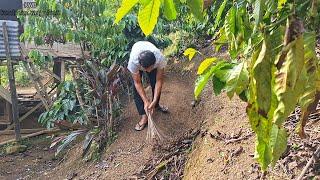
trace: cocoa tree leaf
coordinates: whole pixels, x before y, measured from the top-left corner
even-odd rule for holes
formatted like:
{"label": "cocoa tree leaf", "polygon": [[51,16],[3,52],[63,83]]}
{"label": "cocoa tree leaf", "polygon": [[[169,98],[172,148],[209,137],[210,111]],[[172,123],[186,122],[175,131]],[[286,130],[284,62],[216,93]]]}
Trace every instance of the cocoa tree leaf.
{"label": "cocoa tree leaf", "polygon": [[220,94],[224,88],[225,88],[226,84],[225,82],[220,80],[220,79],[215,76],[212,77],[213,89],[216,96]]}
{"label": "cocoa tree leaf", "polygon": [[138,15],[138,22],[141,29],[146,36],[150,35],[153,31],[155,27],[158,20],[161,3],[161,1],[159,0],[151,0],[145,5],[141,5]]}
{"label": "cocoa tree leaf", "polygon": [[138,0],[123,0],[121,4],[121,6],[117,11],[116,16],[115,23],[119,23],[122,18],[127,14],[128,14],[131,9],[140,1]]}
{"label": "cocoa tree leaf", "polygon": [[274,113],[274,121],[277,125],[281,126],[281,125],[287,117],[294,109],[298,101],[304,90],[305,85],[307,78],[305,71],[303,71],[304,67],[304,47],[303,36],[299,35],[296,39],[288,44],[289,48],[288,53],[282,66],[276,76],[275,83],[275,92],[277,96],[279,103]]}
{"label": "cocoa tree leaf", "polygon": [[204,60],[203,60],[199,66],[198,69],[197,74],[200,75],[204,72],[216,61],[217,61],[217,58],[208,58]]}
{"label": "cocoa tree leaf", "polygon": [[196,54],[197,52],[198,54],[198,51],[192,48],[188,48],[184,51],[183,55],[187,57],[188,57],[189,61],[191,61]]}
{"label": "cocoa tree leaf", "polygon": [[226,82],[226,91],[229,98],[232,98],[235,92],[238,95],[244,90],[248,88],[249,78],[249,74],[245,62],[242,62],[237,65],[231,70],[228,78]]}
{"label": "cocoa tree leaf", "polygon": [[187,4],[190,9],[190,10],[195,17],[201,21],[204,19],[203,16],[203,0],[186,0],[186,2]]}
{"label": "cocoa tree leaf", "polygon": [[265,171],[270,163],[272,162],[272,153],[269,142],[270,137],[270,133],[272,121],[269,120],[260,115],[256,115],[256,117],[258,120],[258,125],[256,130],[257,134],[257,135],[256,149],[255,158],[259,163],[263,171]]}
{"label": "cocoa tree leaf", "polygon": [[259,113],[263,113],[260,115],[266,116],[268,113],[270,108],[271,102],[271,83],[272,77],[271,73],[272,73],[271,67],[270,50],[271,46],[270,48],[268,40],[265,36],[265,39],[262,45],[262,48],[256,61],[254,64],[253,69],[253,79],[255,80],[255,84],[256,100],[258,108]]}
{"label": "cocoa tree leaf", "polygon": [[175,5],[174,0],[164,0],[164,13],[165,17],[169,20],[173,20],[176,19],[177,15],[177,13]]}
{"label": "cocoa tree leaf", "polygon": [[301,115],[300,120],[296,128],[297,133],[303,138],[304,137],[305,137],[304,127],[307,123],[308,117],[311,112],[316,106],[317,102],[315,102],[316,92],[317,90],[316,85],[317,75],[316,73],[318,70],[316,63],[317,59],[315,51],[316,41],[316,36],[314,32],[310,32],[308,33],[304,33],[304,46],[305,52],[304,56],[305,60],[305,66],[302,72],[306,74],[307,78],[307,83],[306,81],[305,89],[302,95],[299,100],[299,104],[301,108]]}
{"label": "cocoa tree leaf", "polygon": [[273,124],[272,127],[270,137],[270,145],[272,153],[272,166],[275,166],[276,163],[287,148],[287,133],[285,129],[281,127],[280,129],[277,125]]}
{"label": "cocoa tree leaf", "polygon": [[228,64],[231,64],[224,61],[220,61],[215,65],[211,66],[211,68],[203,74],[199,76],[198,77],[196,81],[195,86],[194,93],[195,99],[198,99],[199,96],[209,80],[210,79],[211,79],[215,72],[216,72],[222,68],[230,65]]}

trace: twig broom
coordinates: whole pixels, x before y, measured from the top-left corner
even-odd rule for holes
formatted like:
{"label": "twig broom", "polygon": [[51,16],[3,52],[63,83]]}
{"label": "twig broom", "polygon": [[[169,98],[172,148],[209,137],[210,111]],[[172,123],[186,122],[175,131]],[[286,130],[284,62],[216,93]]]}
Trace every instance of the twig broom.
{"label": "twig broom", "polygon": [[164,137],[160,132],[156,126],[156,125],[153,120],[152,115],[148,112],[147,111],[148,123],[147,136],[146,138],[147,142],[151,144],[155,143],[159,143],[163,141]]}

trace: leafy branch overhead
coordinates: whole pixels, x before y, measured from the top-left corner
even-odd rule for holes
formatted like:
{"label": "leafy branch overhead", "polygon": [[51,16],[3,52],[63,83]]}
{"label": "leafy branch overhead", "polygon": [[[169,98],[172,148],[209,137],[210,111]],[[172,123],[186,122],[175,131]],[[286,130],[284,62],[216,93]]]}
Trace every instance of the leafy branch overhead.
{"label": "leafy branch overhead", "polygon": [[[160,12],[160,8],[163,7],[163,15],[169,20],[176,20],[177,16],[176,4],[174,0],[123,0],[121,6],[117,11],[116,16],[115,23],[119,23],[123,17],[129,13],[135,6],[139,6],[138,18],[138,22],[143,32],[146,36],[150,35],[153,31],[157,23]],[[186,4],[190,9],[191,12],[199,19],[203,19],[203,0],[188,0],[186,1],[181,1],[182,4]]]}
{"label": "leafy branch overhead", "polygon": [[[302,110],[301,122],[297,128],[300,135],[304,136],[304,128],[308,115],[315,109],[320,97],[320,83],[319,57],[316,56],[315,49],[317,33],[319,33],[320,17],[320,0],[298,0],[294,1],[282,0],[259,0],[247,1],[239,0],[231,1],[221,0],[211,2],[214,6],[214,23],[213,27],[215,31],[214,42],[215,50],[220,50],[222,46],[227,47],[230,59],[219,59],[215,57],[205,59],[198,68],[198,77],[195,83],[194,95],[197,100],[206,84],[211,81],[213,86],[213,90],[216,95],[225,90],[230,99],[236,94],[247,103],[247,114],[252,128],[256,135],[256,159],[260,164],[263,170],[267,169],[270,164],[274,166],[287,147],[287,132],[283,125],[287,118],[294,110],[296,105],[300,105]],[[205,12],[202,0],[161,1],[157,0],[140,0],[135,3],[140,5],[138,17],[143,17],[144,21],[139,22],[141,28],[146,35],[151,34],[159,15],[159,8],[164,8],[164,14],[167,19],[171,20],[179,16],[175,8],[186,5],[194,16],[201,21]],[[184,54],[191,60],[198,51],[189,47]],[[126,14],[121,11],[129,6],[124,0],[121,7],[118,11],[117,16]],[[155,18],[152,22],[150,17]]]}

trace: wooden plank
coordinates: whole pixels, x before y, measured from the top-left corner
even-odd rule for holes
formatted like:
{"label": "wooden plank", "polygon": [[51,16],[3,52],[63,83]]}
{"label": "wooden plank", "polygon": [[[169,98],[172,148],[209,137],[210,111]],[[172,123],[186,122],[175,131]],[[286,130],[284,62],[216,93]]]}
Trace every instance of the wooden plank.
{"label": "wooden plank", "polygon": [[[34,133],[26,135],[21,137],[21,140],[28,138],[29,138],[45,134],[52,134],[60,131],[62,130],[57,129],[53,129],[51,130],[44,130]],[[12,140],[8,140],[0,143],[0,146],[10,143],[17,141],[14,139],[10,139]]]}
{"label": "wooden plank", "polygon": [[48,69],[44,67],[43,68],[49,75],[53,76],[56,80],[60,82],[61,81],[60,77],[56,75],[56,74],[52,72]]}
{"label": "wooden plank", "polygon": [[48,109],[49,111],[49,105],[48,105],[46,100],[42,95],[41,91],[38,85],[37,86],[37,82],[33,75],[27,62],[23,62],[24,66],[26,69],[28,73],[30,78],[33,82],[35,89],[36,87],[37,93],[38,93],[40,98],[44,105],[47,111]]}
{"label": "wooden plank", "polygon": [[[43,102],[41,102],[38,104],[25,114],[18,120],[21,122],[25,119],[35,111],[43,105]],[[13,128],[14,126],[14,124],[13,124],[9,126],[4,130],[9,130]],[[55,93],[56,92],[51,92],[53,93],[49,95],[50,99]]]}
{"label": "wooden plank", "polygon": [[[43,128],[39,128],[37,129],[21,129],[21,134],[28,134],[38,132],[46,129]],[[0,131],[0,135],[13,135],[15,133],[14,130],[3,130],[5,131]]]}
{"label": "wooden plank", "polygon": [[[29,111],[26,113],[20,118],[19,117],[19,122],[21,122],[25,119],[35,111],[43,105],[41,101],[40,103],[39,103]],[[5,130],[9,130],[13,128],[14,126],[14,124],[12,124],[5,129]]]}
{"label": "wooden plank", "polygon": [[6,90],[3,86],[0,85],[0,96],[4,98],[5,100],[11,104],[12,104],[11,98],[10,91]]}
{"label": "wooden plank", "polygon": [[4,121],[0,121],[0,125],[10,125],[10,122]]}
{"label": "wooden plank", "polygon": [[11,61],[9,44],[8,39],[8,34],[7,29],[6,22],[3,22],[3,32],[4,42],[5,46],[7,63],[8,73],[9,84],[10,86],[12,110],[12,117],[15,124],[15,132],[16,140],[18,141],[21,139],[20,128],[19,116],[18,105],[17,95],[16,90],[14,74],[14,69]]}
{"label": "wooden plank", "polygon": [[54,80],[54,77],[52,77],[44,83],[44,86],[47,86],[50,82]]}
{"label": "wooden plank", "polygon": [[40,92],[41,92],[43,97],[45,98],[47,103],[50,107],[51,103],[51,101],[48,94],[47,93],[47,87],[43,85],[43,84],[39,78],[41,77],[39,73],[32,62],[28,59],[27,60],[29,65],[32,71],[33,72],[37,74],[35,74],[36,76],[36,81],[40,88]]}

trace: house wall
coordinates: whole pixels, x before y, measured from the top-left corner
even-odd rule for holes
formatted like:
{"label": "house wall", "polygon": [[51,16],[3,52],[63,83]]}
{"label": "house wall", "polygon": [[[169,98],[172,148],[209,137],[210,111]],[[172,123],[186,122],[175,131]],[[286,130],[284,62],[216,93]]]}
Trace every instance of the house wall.
{"label": "house wall", "polygon": [[0,0],[0,20],[12,20],[17,21],[17,18],[15,14],[17,10],[22,9],[22,0]]}

